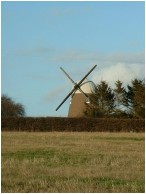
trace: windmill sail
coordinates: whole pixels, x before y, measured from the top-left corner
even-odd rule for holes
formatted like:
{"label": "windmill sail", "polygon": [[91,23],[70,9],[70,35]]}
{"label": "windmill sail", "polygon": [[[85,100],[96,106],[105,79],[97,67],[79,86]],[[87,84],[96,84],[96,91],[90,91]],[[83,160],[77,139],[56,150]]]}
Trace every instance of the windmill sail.
{"label": "windmill sail", "polygon": [[71,77],[67,74],[65,70],[61,67],[60,68],[64,73],[70,80],[74,85],[74,87],[71,91],[60,104],[56,109],[56,111],[64,104],[62,103],[66,103],[64,102],[75,92],[73,91],[80,90],[81,94],[82,92],[83,94],[86,98],[89,98],[87,94],[83,92],[81,88],[80,87],[80,86],[82,83],[87,77],[96,67],[98,65],[95,65],[81,80],[80,82],[79,80],[79,83],[74,82]]}

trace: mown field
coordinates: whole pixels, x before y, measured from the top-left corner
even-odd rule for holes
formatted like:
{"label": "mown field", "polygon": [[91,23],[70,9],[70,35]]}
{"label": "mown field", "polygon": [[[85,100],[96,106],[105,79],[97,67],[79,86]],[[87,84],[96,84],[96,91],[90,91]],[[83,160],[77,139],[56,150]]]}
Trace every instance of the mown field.
{"label": "mown field", "polygon": [[94,133],[84,132],[7,132],[2,132],[1,139],[2,159],[1,168],[2,166],[1,187],[2,192],[22,193],[23,192],[39,192],[73,192],[71,193],[80,192],[94,192],[98,193],[107,192],[119,192],[123,193],[128,192],[145,192],[144,179],[145,174],[144,169],[145,162],[144,161],[144,133],[106,133],[96,132]]}

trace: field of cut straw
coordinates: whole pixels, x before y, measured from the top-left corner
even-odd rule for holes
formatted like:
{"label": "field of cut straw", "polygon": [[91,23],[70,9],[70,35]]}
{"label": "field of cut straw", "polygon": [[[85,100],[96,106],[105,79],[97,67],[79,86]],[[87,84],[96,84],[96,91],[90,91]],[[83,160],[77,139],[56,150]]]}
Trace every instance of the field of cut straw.
{"label": "field of cut straw", "polygon": [[145,162],[144,161],[144,133],[101,133],[75,132],[77,133],[69,132],[9,132],[2,132],[1,138],[2,160],[1,165],[2,169],[1,184],[1,188],[2,192],[10,192],[14,193],[29,192],[37,193],[41,192],[66,192],[70,193],[81,192],[101,192],[119,192],[123,193],[128,192],[145,192],[144,179],[145,174],[144,169]]}

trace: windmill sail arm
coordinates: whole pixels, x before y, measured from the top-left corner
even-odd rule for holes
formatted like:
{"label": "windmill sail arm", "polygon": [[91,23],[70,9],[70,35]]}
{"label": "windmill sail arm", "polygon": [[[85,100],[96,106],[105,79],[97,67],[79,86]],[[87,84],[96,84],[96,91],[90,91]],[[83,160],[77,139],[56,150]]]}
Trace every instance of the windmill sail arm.
{"label": "windmill sail arm", "polygon": [[61,66],[60,68],[63,72],[74,85],[76,84],[68,74]]}
{"label": "windmill sail arm", "polygon": [[68,74],[61,66],[60,68],[63,72],[74,85],[75,88],[76,86],[76,90],[77,89],[87,98],[89,98],[89,96],[85,93],[83,91],[80,87],[78,83],[77,85]]}
{"label": "windmill sail arm", "polygon": [[60,108],[65,101],[69,98],[76,89],[77,88],[73,88],[73,89],[65,98],[56,109],[56,111]]}
{"label": "windmill sail arm", "polygon": [[98,65],[95,65],[83,78],[78,84],[80,87],[80,85],[86,78],[96,67]]}

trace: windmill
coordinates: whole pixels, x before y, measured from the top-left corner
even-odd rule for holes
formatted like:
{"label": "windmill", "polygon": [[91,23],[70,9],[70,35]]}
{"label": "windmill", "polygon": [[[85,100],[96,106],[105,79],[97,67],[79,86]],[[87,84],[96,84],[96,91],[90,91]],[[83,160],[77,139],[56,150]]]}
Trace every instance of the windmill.
{"label": "windmill", "polygon": [[72,97],[72,99],[70,104],[68,116],[71,117],[79,117],[83,115],[83,111],[85,107],[85,103],[90,103],[90,101],[89,94],[92,93],[92,88],[94,87],[94,83],[86,79],[89,74],[95,69],[97,65],[96,65],[78,82],[74,82],[73,80],[65,70],[61,67],[60,68],[63,72],[73,84],[74,86],[73,88],[60,104],[56,109],[56,112],[71,95]]}

